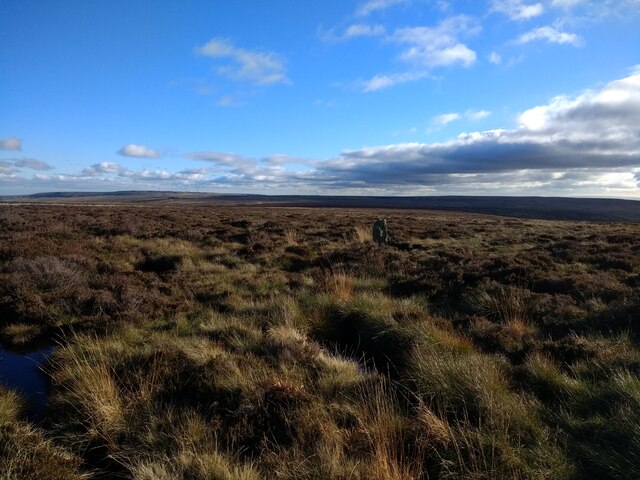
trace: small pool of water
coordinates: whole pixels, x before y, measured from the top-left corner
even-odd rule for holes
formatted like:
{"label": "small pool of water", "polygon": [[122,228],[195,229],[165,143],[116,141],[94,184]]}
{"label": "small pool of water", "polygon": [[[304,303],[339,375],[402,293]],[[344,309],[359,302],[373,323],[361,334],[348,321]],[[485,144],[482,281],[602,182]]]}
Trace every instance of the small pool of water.
{"label": "small pool of water", "polygon": [[49,382],[41,367],[54,350],[54,347],[43,348],[26,354],[20,354],[8,351],[0,345],[0,384],[21,393],[28,402],[28,416],[39,417],[44,409],[49,391]]}

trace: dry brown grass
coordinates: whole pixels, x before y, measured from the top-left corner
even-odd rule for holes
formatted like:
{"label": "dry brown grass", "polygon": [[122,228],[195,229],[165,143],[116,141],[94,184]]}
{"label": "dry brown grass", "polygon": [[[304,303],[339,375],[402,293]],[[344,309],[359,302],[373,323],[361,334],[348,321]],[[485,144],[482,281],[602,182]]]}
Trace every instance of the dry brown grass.
{"label": "dry brown grass", "polygon": [[344,301],[348,300],[352,297],[354,290],[354,280],[352,276],[344,272],[335,272],[330,274],[329,274],[325,281],[328,289],[328,292],[340,301]]}
{"label": "dry brown grass", "polygon": [[[640,226],[519,220],[452,213],[385,211],[393,241],[389,247],[372,246],[369,226],[380,212],[352,209],[218,208],[166,205],[102,207],[0,206],[0,327],[5,343],[31,345],[74,329],[79,335],[66,335],[49,371],[53,381],[49,420],[41,430],[26,425],[12,396],[0,396],[0,408],[12,442],[23,447],[4,454],[8,463],[70,465],[73,479],[79,464],[108,478],[263,478],[286,479],[517,478],[530,479],[633,478],[640,458],[637,378],[640,304]],[[47,444],[38,458],[27,445]]]}
{"label": "dry brown grass", "polygon": [[368,444],[370,449],[367,468],[369,478],[376,478],[382,480],[417,480],[425,477],[424,464],[425,448],[419,443],[415,446],[413,451],[408,451],[410,424],[399,408],[397,394],[387,382],[378,380],[365,386],[361,392],[361,404],[363,408],[360,417],[363,426],[360,433]]}
{"label": "dry brown grass", "polygon": [[364,244],[373,244],[372,234],[371,229],[363,226],[357,226],[353,228],[353,238],[357,243]]}
{"label": "dry brown grass", "polygon": [[46,437],[43,431],[21,420],[20,416],[23,409],[23,402],[16,393],[6,390],[0,385],[0,479],[5,480],[79,480],[91,478],[89,474],[80,472],[81,459],[62,448],[50,439]]}

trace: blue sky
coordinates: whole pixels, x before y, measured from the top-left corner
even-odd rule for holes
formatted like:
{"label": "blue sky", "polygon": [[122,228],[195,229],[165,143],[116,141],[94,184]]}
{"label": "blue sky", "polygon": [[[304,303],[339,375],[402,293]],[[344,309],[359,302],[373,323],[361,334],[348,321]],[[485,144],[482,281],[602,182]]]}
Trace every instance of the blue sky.
{"label": "blue sky", "polygon": [[0,6],[0,194],[90,190],[177,190],[262,193],[398,195],[475,194],[596,196],[635,198],[640,192],[640,0],[335,0],[139,1],[3,0]]}

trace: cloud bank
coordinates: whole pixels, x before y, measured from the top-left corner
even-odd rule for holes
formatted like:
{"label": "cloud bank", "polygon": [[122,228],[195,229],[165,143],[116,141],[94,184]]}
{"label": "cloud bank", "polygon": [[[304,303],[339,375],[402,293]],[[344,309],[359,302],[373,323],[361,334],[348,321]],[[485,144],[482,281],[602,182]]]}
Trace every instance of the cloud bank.
{"label": "cloud bank", "polygon": [[[351,187],[433,185],[495,181],[502,183],[515,176],[551,183],[556,180],[579,176],[583,182],[588,178],[596,178],[605,170],[623,174],[627,179],[635,175],[634,169],[640,167],[640,71],[628,77],[614,81],[597,90],[588,90],[574,97],[558,96],[545,105],[535,107],[520,113],[517,128],[464,133],[449,142],[428,144],[415,143],[390,145],[344,151],[339,158],[322,163],[313,174],[315,181],[334,185]],[[459,119],[460,114],[448,114],[437,118],[443,124]]]}

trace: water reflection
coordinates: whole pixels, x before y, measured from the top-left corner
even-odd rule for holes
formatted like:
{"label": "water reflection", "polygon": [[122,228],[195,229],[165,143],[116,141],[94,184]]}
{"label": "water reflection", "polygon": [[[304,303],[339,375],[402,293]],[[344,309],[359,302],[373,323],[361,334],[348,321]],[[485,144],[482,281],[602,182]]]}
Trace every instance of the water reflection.
{"label": "water reflection", "polygon": [[10,389],[16,390],[24,396],[29,402],[28,409],[29,414],[37,417],[43,412],[47,399],[49,388],[49,382],[41,367],[54,350],[53,346],[25,354],[19,354],[8,351],[0,345],[0,384]]}

